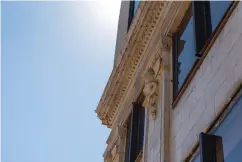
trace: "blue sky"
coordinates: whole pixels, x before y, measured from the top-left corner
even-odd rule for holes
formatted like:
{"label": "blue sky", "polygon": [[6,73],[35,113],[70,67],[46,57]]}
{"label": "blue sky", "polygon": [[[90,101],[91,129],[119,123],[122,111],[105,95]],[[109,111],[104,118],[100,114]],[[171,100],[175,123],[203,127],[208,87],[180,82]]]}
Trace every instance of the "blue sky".
{"label": "blue sky", "polygon": [[119,8],[120,2],[108,1],[110,2],[2,2],[2,63],[2,133],[2,162],[99,162],[103,161],[102,155],[106,147],[106,141],[110,130],[101,124],[94,111],[98,103],[112,69],[117,29]]}

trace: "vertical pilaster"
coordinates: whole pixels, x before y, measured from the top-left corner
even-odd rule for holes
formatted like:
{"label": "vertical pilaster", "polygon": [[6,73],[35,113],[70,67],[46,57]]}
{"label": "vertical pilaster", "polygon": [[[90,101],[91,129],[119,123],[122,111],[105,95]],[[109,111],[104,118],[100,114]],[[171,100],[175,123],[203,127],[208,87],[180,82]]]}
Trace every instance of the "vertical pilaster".
{"label": "vertical pilaster", "polygon": [[161,126],[161,162],[170,162],[170,156],[169,158],[170,152],[169,153],[170,148],[170,120],[171,100],[171,81],[170,83],[171,77],[171,67],[170,63],[171,55],[171,38],[166,36],[162,36],[161,41],[161,53],[162,61],[161,82],[162,89],[161,100]]}

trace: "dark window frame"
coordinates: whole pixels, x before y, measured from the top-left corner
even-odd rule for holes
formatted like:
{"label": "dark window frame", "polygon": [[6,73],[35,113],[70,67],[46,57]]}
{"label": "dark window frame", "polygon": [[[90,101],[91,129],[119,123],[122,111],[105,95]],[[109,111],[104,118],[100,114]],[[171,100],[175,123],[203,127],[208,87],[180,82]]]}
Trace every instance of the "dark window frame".
{"label": "dark window frame", "polygon": [[[176,98],[177,94],[179,93],[178,82],[179,65],[179,59],[178,61],[179,55],[179,39],[186,28],[187,24],[188,26],[188,22],[186,22],[190,20],[191,19],[187,19],[191,16],[189,16],[190,12],[194,12],[192,10],[192,3],[188,8],[181,22],[177,32],[175,34],[172,39],[173,57],[173,76],[173,98]],[[188,77],[186,77],[183,84],[180,89],[182,89],[182,88]],[[192,69],[194,67],[194,63],[193,65]],[[186,76],[189,76],[189,72],[188,75]]]}
{"label": "dark window frame", "polygon": [[125,162],[134,162],[137,158],[141,151],[143,151],[144,134],[145,122],[145,108],[139,103],[133,103],[133,106],[130,117],[129,117],[128,121],[127,136],[126,140]]}
{"label": "dark window frame", "polygon": [[[195,49],[194,54],[197,58],[194,62],[192,67],[186,76],[184,81],[180,88],[178,88],[178,40],[180,31],[179,29],[182,28],[183,22],[184,24],[184,18],[181,22],[180,26],[177,31],[174,35],[172,40],[173,48],[172,60],[173,64],[172,66],[173,70],[173,104],[173,108],[175,107],[178,101],[191,81],[192,78],[204,59],[207,53],[206,49],[211,48],[210,46],[215,40],[218,35],[219,32],[221,32],[220,26],[224,25],[224,20],[231,12],[232,8],[233,8],[238,4],[232,0],[230,5],[213,32],[212,31],[210,8],[208,11],[209,6],[209,2],[205,1],[193,1],[195,2],[191,2],[191,4],[189,8],[192,6],[194,22],[194,30],[193,28],[195,40],[194,45]],[[199,8],[200,7],[198,5],[203,6]],[[201,32],[196,32],[196,31],[200,31]],[[187,14],[186,12],[185,17]]]}
{"label": "dark window frame", "polygon": [[224,162],[223,145],[222,138],[223,137],[212,134],[205,133],[201,132],[199,136],[200,148],[200,162]]}
{"label": "dark window frame", "polygon": [[134,1],[130,1],[129,10],[128,24],[127,28],[127,32],[128,32],[132,22],[134,15],[134,9],[135,3],[134,5],[135,2]]}

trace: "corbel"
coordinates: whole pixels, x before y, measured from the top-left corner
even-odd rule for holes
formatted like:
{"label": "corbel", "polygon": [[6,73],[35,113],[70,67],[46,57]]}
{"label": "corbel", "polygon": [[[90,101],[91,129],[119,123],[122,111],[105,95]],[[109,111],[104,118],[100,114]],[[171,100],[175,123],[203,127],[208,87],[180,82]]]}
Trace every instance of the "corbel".
{"label": "corbel", "polygon": [[147,72],[146,72],[144,77],[145,81],[145,85],[143,90],[144,96],[145,94],[145,99],[143,105],[144,107],[148,109],[149,112],[153,119],[154,121],[156,117],[157,102],[158,96],[157,90],[158,88],[158,81],[156,81],[155,76],[155,72],[153,68],[151,67],[152,68],[148,68]]}
{"label": "corbel", "polygon": [[143,92],[145,96],[145,100],[143,104],[143,106],[147,108],[149,111],[149,112],[153,119],[154,121],[156,118],[156,113],[158,102],[158,95],[159,83],[159,79],[158,74],[159,76],[160,72],[169,70],[169,63],[167,62],[167,58],[171,48],[171,37],[166,36],[162,36],[160,40],[160,42],[161,42],[157,52],[156,53],[155,59],[153,61],[152,65],[149,67],[144,76],[145,83],[144,87]]}

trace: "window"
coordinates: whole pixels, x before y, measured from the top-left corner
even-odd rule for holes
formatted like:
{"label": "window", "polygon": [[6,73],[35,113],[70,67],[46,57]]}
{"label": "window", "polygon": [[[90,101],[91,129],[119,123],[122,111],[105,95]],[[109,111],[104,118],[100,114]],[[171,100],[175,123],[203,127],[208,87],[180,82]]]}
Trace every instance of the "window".
{"label": "window", "polygon": [[210,11],[211,19],[212,31],[214,31],[223,17],[226,12],[231,4],[231,1],[210,1]]}
{"label": "window", "polygon": [[[221,136],[222,138],[223,153],[224,159],[225,162],[237,162],[242,161],[242,153],[241,155],[242,149],[242,131],[241,127],[242,121],[241,115],[242,117],[242,98],[241,94],[242,92],[240,92],[240,96],[235,99],[236,100],[231,108],[228,109],[224,116],[222,120],[222,122],[219,126],[214,128],[215,129],[210,132],[213,134],[217,136]],[[200,158],[201,154],[200,153],[191,161],[196,162],[200,162]]]}
{"label": "window", "polygon": [[139,5],[139,1],[130,1],[129,17],[128,22],[128,30],[126,31],[128,31],[134,16],[135,16],[137,9]]}
{"label": "window", "polygon": [[138,156],[139,154],[143,149],[144,131],[145,112],[145,108],[144,108],[139,104],[134,104],[133,107],[132,112],[129,118],[128,123],[127,134],[126,147],[125,162],[134,162]]}
{"label": "window", "polygon": [[224,16],[231,5],[232,1],[195,1],[192,2],[185,15],[177,32],[173,38],[173,93],[175,98],[182,87],[186,81],[192,69],[196,63],[202,55],[201,52],[205,44],[209,40],[213,33],[216,29]]}
{"label": "window", "polygon": [[241,156],[242,148],[242,131],[241,127],[242,121],[241,115],[242,117],[242,98],[240,97],[239,101],[236,103],[227,117],[215,132],[215,135],[219,135],[222,136],[223,142],[224,158],[226,162],[229,162],[242,161],[242,154]]}
{"label": "window", "polygon": [[176,65],[175,71],[177,74],[177,80],[176,89],[180,89],[193,65],[196,60],[196,58],[194,54],[194,41],[193,26],[194,24],[192,12],[192,8],[190,7],[187,12],[182,22],[182,25],[175,38],[174,43],[177,47],[176,56],[175,54],[176,59],[176,63],[173,65]]}

